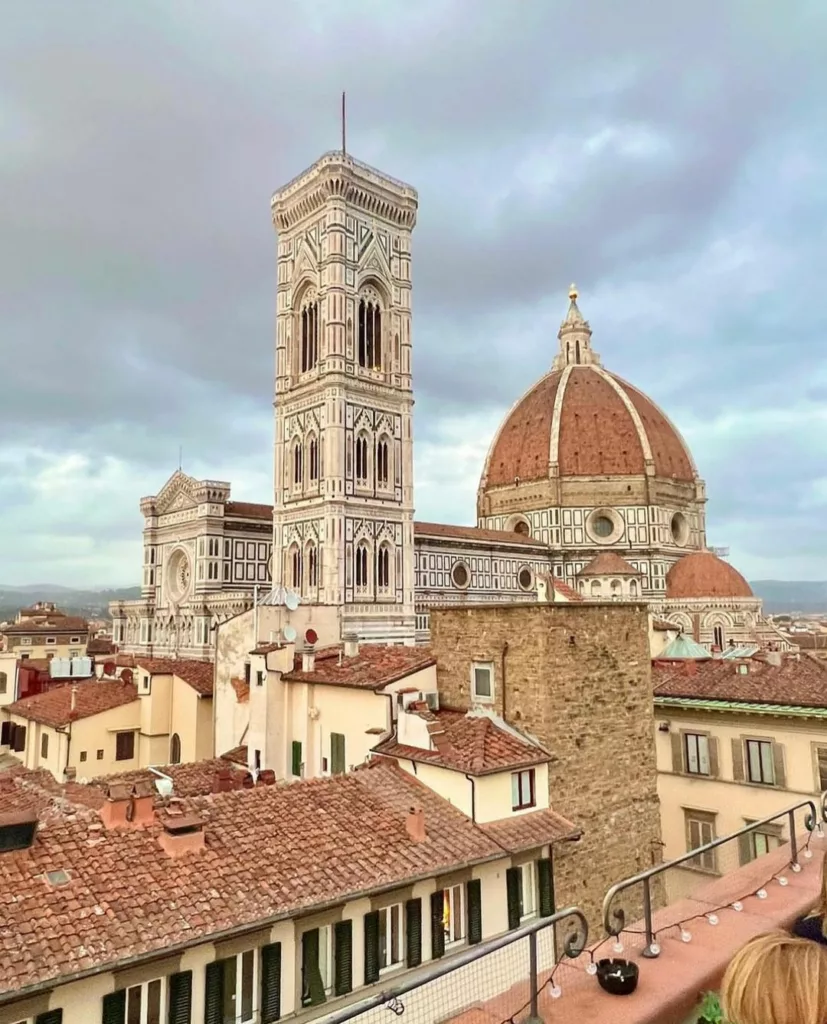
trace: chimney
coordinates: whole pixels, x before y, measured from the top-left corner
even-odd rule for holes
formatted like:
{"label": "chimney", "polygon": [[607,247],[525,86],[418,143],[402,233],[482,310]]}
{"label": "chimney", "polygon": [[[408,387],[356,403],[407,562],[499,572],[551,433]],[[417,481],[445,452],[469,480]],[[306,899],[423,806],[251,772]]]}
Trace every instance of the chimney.
{"label": "chimney", "polygon": [[76,684],[71,687],[71,698],[70,709],[72,713],[76,712],[77,708],[77,694],[78,688]]}
{"label": "chimney", "polygon": [[218,793],[230,791],[233,787],[232,778],[232,770],[228,767],[220,767],[216,774],[213,787],[213,793]]}
{"label": "chimney", "polygon": [[158,838],[159,844],[169,857],[176,858],[192,853],[200,853],[205,847],[204,824],[203,819],[195,815],[179,815],[161,817],[162,831]]}
{"label": "chimney", "polygon": [[359,640],[357,634],[349,634],[343,637],[344,645],[344,656],[347,658],[357,657],[359,653]]}
{"label": "chimney", "polygon": [[412,841],[416,843],[423,842],[426,838],[424,811],[422,807],[411,807],[407,813],[406,824],[407,833]]}
{"label": "chimney", "polygon": [[307,673],[313,672],[315,668],[315,645],[311,644],[307,644],[304,649],[302,656],[302,672]]}
{"label": "chimney", "polygon": [[133,804],[133,785],[120,783],[118,784],[111,784],[108,788],[107,800],[100,809],[100,818],[107,829],[122,828],[130,827],[132,818]]}
{"label": "chimney", "polygon": [[261,785],[273,785],[276,781],[275,771],[271,769],[263,769],[259,772],[258,779],[258,783]]}
{"label": "chimney", "polygon": [[132,827],[144,827],[153,823],[155,818],[155,789],[151,780],[140,780],[135,784],[132,805]]}

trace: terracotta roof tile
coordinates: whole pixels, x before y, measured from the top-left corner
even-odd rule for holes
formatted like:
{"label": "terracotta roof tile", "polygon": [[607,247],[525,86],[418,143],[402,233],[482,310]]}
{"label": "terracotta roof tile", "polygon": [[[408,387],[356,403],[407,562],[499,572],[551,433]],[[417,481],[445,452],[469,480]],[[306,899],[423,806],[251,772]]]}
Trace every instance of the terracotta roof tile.
{"label": "terracotta roof tile", "polygon": [[696,551],[683,556],[671,567],[666,577],[666,599],[687,599],[721,597],[726,598],[753,598],[754,594],[746,579],[730,564],[709,551]]}
{"label": "terracotta roof tile", "polygon": [[[101,681],[89,680],[70,685],[61,685],[12,703],[5,708],[9,713],[55,727],[68,724],[72,718],[85,718],[137,701],[137,689],[134,684],[121,681]],[[77,695],[75,711],[70,710],[73,690]]]}
{"label": "terracotta roof tile", "polygon": [[[161,766],[157,766],[158,770],[173,780],[173,796],[190,797],[207,795],[214,792],[218,773],[229,770],[240,786],[242,780],[250,774],[246,766],[242,767],[225,758],[218,758],[195,762],[190,762]],[[98,777],[91,784],[102,787],[119,783],[134,784],[138,782],[149,782],[155,792],[155,780],[159,777],[146,769],[137,770]]]}
{"label": "terracotta roof tile", "polygon": [[227,501],[224,506],[225,512],[225,516],[271,520],[273,515],[273,505],[238,501]]}
{"label": "terracotta roof tile", "polygon": [[173,675],[190,685],[195,691],[203,696],[213,696],[214,666],[212,662],[192,659],[152,659],[139,657],[135,657],[135,664],[152,675]]}
{"label": "terracotta roof tile", "polygon": [[642,574],[637,570],[620,555],[612,551],[603,551],[593,558],[577,575],[585,577],[594,576],[621,575],[629,575],[638,576]]}
{"label": "terracotta roof tile", "polygon": [[[199,815],[205,822],[205,847],[200,853],[172,859],[159,846],[160,825],[120,830],[101,830],[98,817],[90,810],[72,807],[69,814],[56,808],[42,820],[32,849],[0,854],[0,934],[13,937],[14,955],[0,959],[0,996],[59,978],[65,982],[82,970],[105,969],[121,959],[154,955],[203,940],[226,929],[248,925],[252,927],[325,903],[334,903],[503,856],[502,848],[464,815],[395,765],[387,763],[330,778],[276,785],[185,799],[183,813]],[[412,805],[423,808],[427,838],[413,842],[406,828],[406,813]],[[44,882],[45,871],[67,870],[71,881],[53,889]]]}
{"label": "terracotta roof tile", "polygon": [[[678,697],[792,706],[827,708],[827,664],[805,655],[798,660],[794,657],[786,656],[779,667],[757,658],[742,661],[715,659],[694,662],[688,667],[653,663],[652,670],[655,697]],[[742,665],[748,666],[746,675],[739,670]]]}
{"label": "terracotta roof tile", "polygon": [[237,703],[245,703],[249,700],[250,686],[248,682],[244,679],[239,677],[233,677],[231,680],[231,685],[236,695]]}
{"label": "terracotta roof tile", "polygon": [[376,754],[431,764],[476,775],[480,775],[544,763],[551,759],[549,752],[539,745],[513,731],[493,716],[442,709],[436,713],[410,711],[401,713],[417,714],[431,722],[441,730],[439,749],[427,749],[398,743],[396,734],[373,749]]}
{"label": "terracotta roof tile", "polygon": [[112,641],[96,638],[88,640],[86,647],[86,655],[90,656],[114,654],[117,652],[117,648]]}
{"label": "terracotta roof tile", "polygon": [[284,680],[318,683],[370,689],[378,689],[436,663],[435,657],[429,647],[390,646],[362,643],[356,656],[350,657],[340,656],[341,648],[337,647],[316,653],[314,671],[307,673],[301,671],[302,656],[297,654],[294,671],[283,675]]}
{"label": "terracotta roof tile", "polygon": [[515,853],[582,835],[582,830],[551,809],[543,809],[487,823],[479,826],[484,832],[511,853]]}
{"label": "terracotta roof tile", "polygon": [[547,551],[548,545],[530,537],[516,532],[495,530],[476,527],[450,525],[421,522],[414,522],[414,529],[415,537],[431,537],[445,539],[465,540],[477,543],[496,544],[511,544],[523,547],[541,548]]}
{"label": "terracotta roof tile", "polygon": [[10,625],[3,628],[4,634],[12,636],[16,635],[55,634],[73,633],[79,635],[88,633],[88,621],[79,617],[71,617],[60,614],[56,616],[52,613],[49,617],[30,621],[26,621]]}
{"label": "terracotta roof tile", "polygon": [[652,623],[652,629],[659,631],[673,631],[680,632],[680,627],[673,623],[663,619],[653,618]]}
{"label": "terracotta roof tile", "polygon": [[568,584],[561,580],[553,578],[553,589],[564,597],[569,601],[574,602],[581,602],[585,599]]}
{"label": "terracotta roof tile", "polygon": [[248,749],[247,745],[240,745],[221,755],[221,759],[229,761],[246,767],[248,764]]}

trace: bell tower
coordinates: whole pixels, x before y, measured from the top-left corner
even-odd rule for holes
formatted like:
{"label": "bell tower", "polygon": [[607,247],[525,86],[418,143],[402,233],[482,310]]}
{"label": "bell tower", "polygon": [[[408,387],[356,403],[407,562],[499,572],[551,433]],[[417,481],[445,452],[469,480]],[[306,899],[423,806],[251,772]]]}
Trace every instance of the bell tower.
{"label": "bell tower", "polygon": [[414,642],[414,593],[411,332],[411,239],[418,203],[416,190],[338,150],[327,154],[274,194],[271,206],[278,239],[278,268],[275,403],[275,468],[273,584],[298,591],[305,602],[341,606],[343,632],[354,633],[366,640]]}
{"label": "bell tower", "polygon": [[569,292],[570,306],[558,332],[559,350],[553,361],[552,370],[561,370],[570,365],[601,365],[599,354],[592,349],[591,344],[592,331],[588,322],[582,315],[577,304],[578,290],[573,283]]}

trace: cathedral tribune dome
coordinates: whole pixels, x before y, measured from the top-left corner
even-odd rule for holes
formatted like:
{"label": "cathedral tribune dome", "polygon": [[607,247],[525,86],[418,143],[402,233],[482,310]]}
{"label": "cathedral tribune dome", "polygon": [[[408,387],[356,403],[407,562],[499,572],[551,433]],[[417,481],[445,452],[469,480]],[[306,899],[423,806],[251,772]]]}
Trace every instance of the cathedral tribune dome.
{"label": "cathedral tribune dome", "polygon": [[577,292],[572,285],[568,312],[558,335],[560,347],[551,371],[538,381],[512,408],[490,446],[481,481],[481,492],[555,478],[586,477],[652,477],[693,485],[699,478],[691,454],[677,429],[653,401],[633,386],[603,368],[598,354],[591,349],[591,329],[577,306]]}
{"label": "cathedral tribune dome", "polygon": [[754,594],[748,582],[734,567],[710,551],[696,551],[681,557],[671,568],[666,577],[666,599],[692,599],[723,598],[728,599],[753,598]]}

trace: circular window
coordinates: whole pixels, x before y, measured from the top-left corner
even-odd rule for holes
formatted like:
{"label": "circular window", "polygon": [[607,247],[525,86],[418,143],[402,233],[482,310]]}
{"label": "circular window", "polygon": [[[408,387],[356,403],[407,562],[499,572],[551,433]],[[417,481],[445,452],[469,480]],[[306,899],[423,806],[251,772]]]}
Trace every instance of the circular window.
{"label": "circular window", "polygon": [[689,533],[689,527],[685,516],[682,513],[678,512],[672,516],[671,523],[671,533],[673,541],[678,545],[683,545],[687,542]]}
{"label": "circular window", "polygon": [[586,519],[585,525],[588,536],[591,540],[601,543],[614,543],[621,538],[623,531],[623,520],[612,508],[597,508]]}
{"label": "circular window", "polygon": [[614,525],[608,517],[604,515],[597,515],[592,521],[592,530],[597,537],[604,538],[611,536],[614,530]]}
{"label": "circular window", "polygon": [[459,588],[464,588],[468,586],[470,578],[467,567],[462,563],[458,562],[454,566],[451,574],[454,585]]}
{"label": "circular window", "polygon": [[524,590],[530,590],[533,584],[533,574],[530,568],[525,566],[519,570],[518,577],[519,586]]}
{"label": "circular window", "polygon": [[514,527],[514,532],[519,535],[528,536],[530,532],[528,524],[524,521],[518,521]]}
{"label": "circular window", "polygon": [[171,557],[168,578],[170,590],[172,597],[179,600],[186,596],[190,588],[191,576],[190,562],[186,552],[180,548]]}

